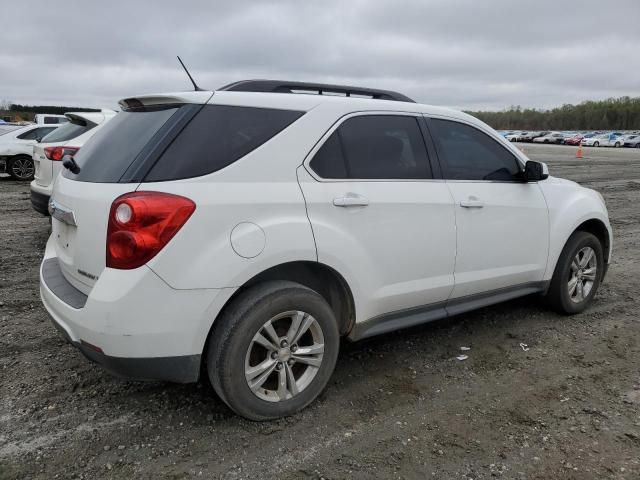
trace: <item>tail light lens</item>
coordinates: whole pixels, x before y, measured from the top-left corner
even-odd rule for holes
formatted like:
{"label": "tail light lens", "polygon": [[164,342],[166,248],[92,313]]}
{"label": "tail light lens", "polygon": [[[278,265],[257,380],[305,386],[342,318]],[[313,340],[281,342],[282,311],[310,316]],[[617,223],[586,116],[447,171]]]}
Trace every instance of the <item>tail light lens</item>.
{"label": "tail light lens", "polygon": [[118,197],[113,203],[110,210],[107,234],[106,251],[106,267],[118,269],[133,269],[144,265],[160,251],[183,226],[195,210],[195,203],[188,198],[166,193],[141,191],[129,193]]}
{"label": "tail light lens", "polygon": [[45,147],[44,151],[45,155],[49,160],[56,161],[61,161],[65,155],[69,155],[73,156],[81,147],[55,146],[53,147]]}

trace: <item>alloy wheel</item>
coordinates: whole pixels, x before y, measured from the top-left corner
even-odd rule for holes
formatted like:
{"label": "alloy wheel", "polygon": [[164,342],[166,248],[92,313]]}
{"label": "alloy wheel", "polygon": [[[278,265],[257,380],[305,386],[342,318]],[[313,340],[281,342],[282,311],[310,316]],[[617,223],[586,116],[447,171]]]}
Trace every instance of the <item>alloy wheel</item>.
{"label": "alloy wheel", "polygon": [[12,161],[11,166],[11,172],[13,175],[15,177],[22,180],[30,179],[34,174],[34,164],[32,159],[28,158],[17,158]]}
{"label": "alloy wheel", "polygon": [[569,296],[572,302],[579,303],[585,300],[589,295],[593,287],[596,280],[597,270],[597,257],[593,248],[587,246],[579,250],[575,256],[570,266],[569,279],[567,285]]}
{"label": "alloy wheel", "polygon": [[293,398],[309,386],[318,372],[322,364],[324,352],[324,337],[321,326],[313,316],[303,311],[288,311],[277,315],[265,322],[250,342],[245,359],[245,377],[250,390],[260,399],[271,402],[279,402]]}

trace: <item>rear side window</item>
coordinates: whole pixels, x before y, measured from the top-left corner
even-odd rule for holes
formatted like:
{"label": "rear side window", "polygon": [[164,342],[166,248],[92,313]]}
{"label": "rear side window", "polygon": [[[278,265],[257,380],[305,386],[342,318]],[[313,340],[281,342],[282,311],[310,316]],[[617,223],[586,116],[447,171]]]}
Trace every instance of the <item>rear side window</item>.
{"label": "rear side window", "polygon": [[162,181],[188,178],[205,175],[219,170],[235,162],[266,142],[303,115],[304,112],[261,108],[217,105],[206,105],[189,123],[164,152],[145,178],[146,182]]}
{"label": "rear side window", "polygon": [[[78,152],[74,157],[81,171],[76,175],[65,169],[63,175],[78,181],[113,183],[118,182],[138,155],[153,136],[178,109],[178,107],[136,112],[124,111],[119,113],[100,128],[95,134]],[[68,127],[65,125],[57,128],[60,130]]]}
{"label": "rear side window", "polygon": [[28,131],[17,136],[18,139],[25,140],[32,140],[38,138],[39,134],[39,128],[35,128],[33,129]]}
{"label": "rear side window", "polygon": [[42,140],[43,143],[54,143],[72,140],[94,128],[96,124],[87,120],[74,118],[65,124],[59,127],[49,134],[45,136]]}
{"label": "rear side window", "polygon": [[330,136],[313,158],[310,164],[311,168],[323,178],[348,179],[431,179],[432,174],[424,141],[417,119],[411,116],[389,115],[366,115],[348,119]]}
{"label": "rear side window", "polygon": [[453,121],[435,119],[431,119],[429,126],[430,132],[434,140],[445,179],[464,180],[480,180],[511,181],[518,180],[521,173],[521,168],[520,164],[513,154],[491,137],[477,129],[468,125]]}

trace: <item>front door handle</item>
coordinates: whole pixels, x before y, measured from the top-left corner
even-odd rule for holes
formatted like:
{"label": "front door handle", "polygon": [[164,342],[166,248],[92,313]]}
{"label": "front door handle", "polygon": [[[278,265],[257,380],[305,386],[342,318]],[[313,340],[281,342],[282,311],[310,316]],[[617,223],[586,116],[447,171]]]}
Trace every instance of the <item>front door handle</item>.
{"label": "front door handle", "polygon": [[464,208],[483,208],[485,203],[481,201],[481,200],[474,196],[470,196],[467,200],[460,201],[460,206]]}
{"label": "front door handle", "polygon": [[369,206],[369,202],[367,198],[363,196],[356,194],[348,193],[343,196],[334,198],[333,201],[333,205],[339,207],[365,206]]}

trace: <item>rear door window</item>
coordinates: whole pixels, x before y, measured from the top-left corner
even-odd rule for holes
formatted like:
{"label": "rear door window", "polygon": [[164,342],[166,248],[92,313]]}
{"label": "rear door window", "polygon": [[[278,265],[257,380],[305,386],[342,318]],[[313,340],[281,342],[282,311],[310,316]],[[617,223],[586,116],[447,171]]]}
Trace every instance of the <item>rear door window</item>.
{"label": "rear door window", "polygon": [[454,121],[435,119],[429,119],[429,129],[434,141],[445,179],[460,180],[477,180],[514,181],[519,179],[521,174],[521,168],[520,164],[514,155],[487,134],[472,126]]}
{"label": "rear door window", "polygon": [[296,120],[302,116],[304,112],[285,110],[249,107],[214,105],[206,105],[173,141],[144,179],[148,182],[174,180],[200,176],[215,172],[235,162],[269,140]]}
{"label": "rear door window", "polygon": [[323,178],[376,180],[397,179],[431,179],[432,174],[424,141],[417,119],[413,116],[393,115],[364,115],[347,119],[327,140],[318,151],[310,163],[310,167]]}
{"label": "rear door window", "polygon": [[72,140],[94,128],[97,125],[89,120],[75,118],[57,128],[52,132],[44,137],[42,140],[43,143],[57,143]]}

